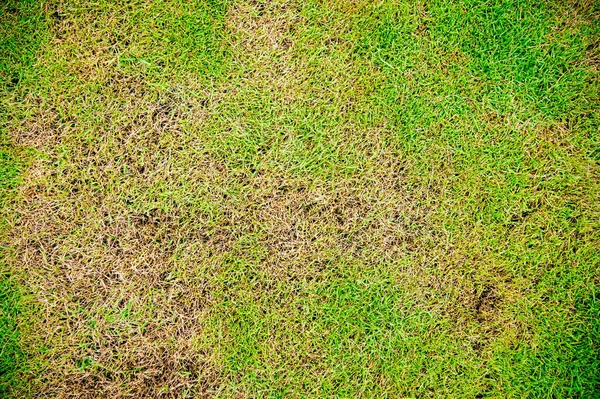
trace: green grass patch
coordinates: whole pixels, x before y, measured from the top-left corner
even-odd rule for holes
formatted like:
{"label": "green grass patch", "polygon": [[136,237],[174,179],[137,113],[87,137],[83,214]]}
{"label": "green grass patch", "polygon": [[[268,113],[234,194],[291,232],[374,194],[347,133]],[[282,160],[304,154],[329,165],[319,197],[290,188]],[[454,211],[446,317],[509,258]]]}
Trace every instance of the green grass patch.
{"label": "green grass patch", "polygon": [[26,349],[22,347],[19,327],[27,317],[27,309],[23,309],[20,284],[15,276],[15,271],[7,265],[6,257],[11,255],[11,249],[6,242],[10,221],[14,219],[13,200],[25,166],[26,151],[14,146],[9,130],[11,117],[10,106],[21,86],[35,75],[34,64],[41,45],[48,38],[48,25],[43,10],[44,2],[17,0],[4,2],[0,7],[0,89],[3,100],[0,104],[0,173],[0,235],[1,241],[0,256],[0,394],[9,396],[17,386],[21,386],[20,373],[26,369]]}

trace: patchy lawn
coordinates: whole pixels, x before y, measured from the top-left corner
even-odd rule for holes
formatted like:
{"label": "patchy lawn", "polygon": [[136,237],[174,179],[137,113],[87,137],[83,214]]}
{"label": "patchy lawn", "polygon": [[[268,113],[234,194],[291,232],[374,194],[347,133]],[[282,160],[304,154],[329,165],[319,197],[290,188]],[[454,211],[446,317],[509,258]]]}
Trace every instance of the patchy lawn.
{"label": "patchy lawn", "polygon": [[168,0],[106,1],[10,0],[1,4],[1,81],[2,272],[0,286],[0,387],[14,397],[392,398],[590,398],[600,395],[600,5],[591,1],[468,0],[354,1]]}

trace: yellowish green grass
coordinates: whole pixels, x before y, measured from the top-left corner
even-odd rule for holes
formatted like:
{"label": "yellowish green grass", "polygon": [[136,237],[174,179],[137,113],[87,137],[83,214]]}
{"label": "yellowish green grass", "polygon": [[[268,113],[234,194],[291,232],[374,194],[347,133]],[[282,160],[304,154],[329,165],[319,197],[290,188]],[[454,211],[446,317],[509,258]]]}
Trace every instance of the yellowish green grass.
{"label": "yellowish green grass", "polygon": [[0,287],[2,351],[2,387],[13,397],[492,398],[592,398],[600,396],[600,126],[599,75],[600,6],[592,1],[302,1],[37,1],[11,0],[2,6],[2,93],[3,175],[11,182],[3,187],[3,282]]}

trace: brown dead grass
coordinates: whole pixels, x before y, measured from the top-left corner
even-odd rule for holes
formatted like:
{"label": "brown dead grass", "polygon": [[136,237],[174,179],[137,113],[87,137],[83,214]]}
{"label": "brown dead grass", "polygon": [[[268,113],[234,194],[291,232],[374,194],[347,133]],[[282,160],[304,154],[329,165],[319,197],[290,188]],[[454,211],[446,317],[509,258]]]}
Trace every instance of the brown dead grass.
{"label": "brown dead grass", "polygon": [[[19,255],[14,261],[28,272],[26,284],[33,289],[33,295],[40,300],[38,307],[43,316],[33,327],[44,346],[53,348],[44,358],[53,365],[43,373],[48,386],[60,397],[97,397],[97,391],[104,392],[111,397],[140,397],[168,385],[171,389],[162,396],[176,396],[192,385],[203,390],[213,386],[215,367],[209,367],[211,354],[205,356],[189,349],[194,337],[202,331],[201,320],[210,301],[210,293],[170,275],[177,270],[173,257],[175,250],[186,240],[205,240],[208,245],[218,249],[228,245],[218,234],[208,238],[200,231],[190,231],[186,225],[194,217],[175,207],[167,211],[154,208],[144,211],[133,211],[119,193],[106,190],[117,174],[106,154],[91,155],[83,145],[81,162],[76,161],[58,175],[50,162],[40,162],[32,167],[23,186],[19,222],[14,228],[14,245]],[[133,179],[142,192],[160,175],[174,175],[169,166],[161,162],[148,165],[143,161],[138,164],[131,161],[124,164],[133,170]],[[134,159],[140,140],[130,144],[124,138],[119,155],[121,168],[125,158]],[[82,180],[81,169],[92,174],[93,181],[101,188],[92,189]],[[80,367],[88,359],[94,359],[93,370],[82,372]],[[127,307],[137,314],[125,321],[119,316]],[[213,164],[199,160],[195,167],[210,169]]]}

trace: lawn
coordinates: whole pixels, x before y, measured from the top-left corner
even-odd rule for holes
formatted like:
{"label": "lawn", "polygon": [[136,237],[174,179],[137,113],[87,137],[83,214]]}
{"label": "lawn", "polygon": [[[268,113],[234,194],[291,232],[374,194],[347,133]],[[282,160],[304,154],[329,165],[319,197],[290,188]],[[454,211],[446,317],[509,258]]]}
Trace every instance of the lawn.
{"label": "lawn", "polygon": [[600,3],[593,0],[204,0],[71,0],[3,0],[0,7],[0,396],[27,398],[600,398]]}

